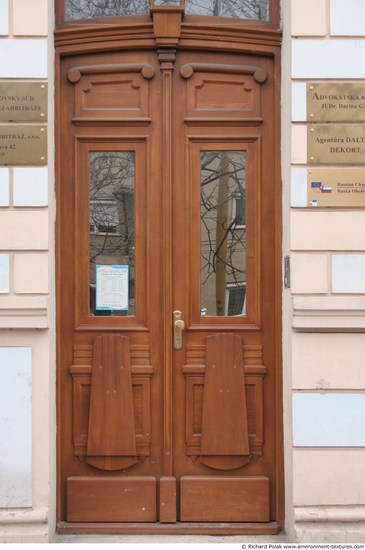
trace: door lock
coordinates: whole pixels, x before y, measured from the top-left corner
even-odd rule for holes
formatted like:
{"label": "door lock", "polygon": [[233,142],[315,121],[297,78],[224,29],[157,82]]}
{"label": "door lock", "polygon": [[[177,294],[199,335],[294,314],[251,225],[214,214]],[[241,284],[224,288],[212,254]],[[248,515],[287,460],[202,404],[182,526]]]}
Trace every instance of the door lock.
{"label": "door lock", "polygon": [[185,326],[185,322],[183,321],[181,311],[175,310],[173,313],[173,345],[174,349],[178,350],[182,348],[182,331],[184,330]]}

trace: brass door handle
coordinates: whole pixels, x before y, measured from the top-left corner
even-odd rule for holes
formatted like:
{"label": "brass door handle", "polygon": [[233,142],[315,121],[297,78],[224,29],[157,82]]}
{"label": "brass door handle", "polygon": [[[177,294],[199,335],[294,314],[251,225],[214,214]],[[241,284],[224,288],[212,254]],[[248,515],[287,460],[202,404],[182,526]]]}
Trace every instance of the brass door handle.
{"label": "brass door handle", "polygon": [[174,349],[178,350],[182,348],[182,331],[184,330],[185,326],[185,322],[183,321],[181,311],[175,310],[173,313],[173,345]]}

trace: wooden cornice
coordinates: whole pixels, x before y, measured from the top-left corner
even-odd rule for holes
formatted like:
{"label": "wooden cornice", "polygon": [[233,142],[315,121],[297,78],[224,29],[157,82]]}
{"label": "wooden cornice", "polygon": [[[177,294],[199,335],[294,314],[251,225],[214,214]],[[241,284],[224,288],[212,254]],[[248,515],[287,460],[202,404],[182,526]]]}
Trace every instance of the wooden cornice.
{"label": "wooden cornice", "polygon": [[[146,18],[139,23],[131,22],[128,26],[114,21],[106,24],[96,23],[79,26],[72,24],[58,28],[55,32],[55,45],[60,54],[75,53],[85,53],[99,51],[111,51],[117,49],[130,49],[157,48],[152,20]],[[203,25],[200,20],[197,24],[190,19],[182,22],[178,49],[196,48],[207,50],[232,50],[246,52],[257,50],[263,52],[280,46],[282,34],[280,30],[251,24],[226,26],[212,23],[212,17],[207,25]]]}
{"label": "wooden cornice", "polygon": [[137,24],[123,25],[114,23],[106,24],[91,24],[83,26],[66,26],[56,29],[54,34],[56,48],[71,49],[76,52],[83,51],[92,51],[96,48],[102,50],[115,48],[121,42],[126,44],[133,43],[136,49],[142,43],[140,47],[151,46],[155,44],[153,33],[153,24],[151,20]]}
{"label": "wooden cornice", "polygon": [[[183,22],[182,27],[182,38],[186,44],[193,40],[197,40],[206,42],[206,49],[214,49],[219,48],[218,44],[225,44],[225,47],[233,43],[238,44],[270,46],[275,47],[280,46],[282,39],[282,34],[281,30],[268,27],[260,27],[257,25],[246,25],[248,26],[239,25],[225,26],[216,24],[212,24],[204,26],[190,23],[191,22]],[[213,44],[210,47],[209,43]]]}

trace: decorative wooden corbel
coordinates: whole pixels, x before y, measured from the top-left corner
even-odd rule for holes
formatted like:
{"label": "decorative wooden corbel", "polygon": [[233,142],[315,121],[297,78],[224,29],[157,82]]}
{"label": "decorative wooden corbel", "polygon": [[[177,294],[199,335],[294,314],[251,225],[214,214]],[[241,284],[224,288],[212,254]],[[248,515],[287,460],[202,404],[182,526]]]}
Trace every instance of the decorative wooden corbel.
{"label": "decorative wooden corbel", "polygon": [[158,0],[150,0],[150,10],[153,20],[154,36],[158,47],[172,48],[177,46],[178,44],[181,33],[181,24],[184,12],[184,0],[180,0],[179,5],[159,5]]}

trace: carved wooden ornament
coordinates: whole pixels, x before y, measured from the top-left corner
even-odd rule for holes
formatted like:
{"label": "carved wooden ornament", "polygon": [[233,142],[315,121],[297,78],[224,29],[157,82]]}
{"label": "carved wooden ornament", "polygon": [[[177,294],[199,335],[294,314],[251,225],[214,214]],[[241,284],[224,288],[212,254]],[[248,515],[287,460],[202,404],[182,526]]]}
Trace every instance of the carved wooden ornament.
{"label": "carved wooden ornament", "polygon": [[240,336],[232,334],[218,334],[207,337],[206,360],[201,445],[201,462],[216,469],[234,469],[244,465],[250,460],[246,401],[244,375],[242,360],[242,340]]}
{"label": "carved wooden ornament", "polygon": [[134,415],[130,361],[130,353],[129,338],[111,334],[105,334],[94,339],[92,376],[89,419],[89,427],[87,451],[87,462],[100,469],[107,470],[114,470],[131,466],[137,462],[137,457],[135,439]]}

